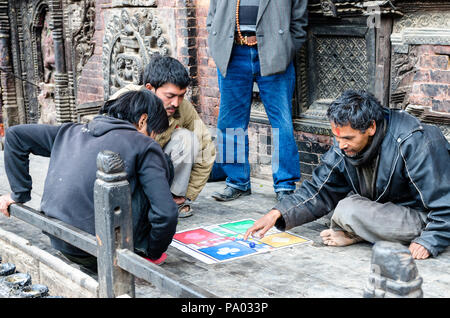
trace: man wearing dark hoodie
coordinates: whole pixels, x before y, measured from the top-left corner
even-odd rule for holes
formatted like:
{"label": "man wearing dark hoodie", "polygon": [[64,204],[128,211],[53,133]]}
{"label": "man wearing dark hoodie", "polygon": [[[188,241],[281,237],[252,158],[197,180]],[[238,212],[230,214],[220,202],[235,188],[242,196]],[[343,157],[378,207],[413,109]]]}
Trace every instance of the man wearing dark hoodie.
{"label": "man wearing dark hoodie", "polygon": [[[159,264],[166,258],[165,252],[175,233],[177,222],[177,207],[172,198],[169,185],[171,177],[171,173],[161,147],[154,140],[155,136],[168,128],[168,120],[161,100],[148,90],[129,91],[116,100],[106,102],[96,117],[89,124],[67,123],[57,126],[38,124],[17,125],[6,129],[4,156],[5,168],[12,192],[0,197],[0,212],[9,217],[8,206],[14,202],[23,203],[31,199],[32,180],[29,174],[29,154],[51,157],[41,203],[41,210],[47,215],[65,222],[91,234],[95,235],[94,216],[94,197],[93,190],[96,177],[96,157],[100,151],[109,150],[119,154],[124,163],[131,191],[134,241],[135,252],[153,262]],[[50,235],[52,246],[63,253],[66,257],[93,270],[96,270],[96,258],[73,246]]]}

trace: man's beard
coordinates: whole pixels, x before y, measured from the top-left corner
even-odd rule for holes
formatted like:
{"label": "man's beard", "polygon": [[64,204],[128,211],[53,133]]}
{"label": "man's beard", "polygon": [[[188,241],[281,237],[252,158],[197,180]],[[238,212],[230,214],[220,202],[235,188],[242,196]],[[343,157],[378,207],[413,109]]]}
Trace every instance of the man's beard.
{"label": "man's beard", "polygon": [[178,106],[176,109],[175,107],[175,111],[173,115],[171,116],[175,119],[179,119],[180,118],[180,114]]}
{"label": "man's beard", "polygon": [[173,109],[174,111],[174,113],[168,117],[171,117],[175,119],[179,119],[180,117],[179,109],[180,108],[171,106],[166,109]]}
{"label": "man's beard", "polygon": [[362,152],[360,152],[352,154],[353,155],[347,154],[344,150],[344,155],[349,158],[355,158],[359,156]]}

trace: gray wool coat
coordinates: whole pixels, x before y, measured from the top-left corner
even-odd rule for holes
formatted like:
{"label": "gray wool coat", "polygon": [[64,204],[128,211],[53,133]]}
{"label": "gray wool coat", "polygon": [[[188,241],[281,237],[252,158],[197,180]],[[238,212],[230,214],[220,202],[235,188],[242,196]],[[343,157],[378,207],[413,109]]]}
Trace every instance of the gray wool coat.
{"label": "gray wool coat", "polygon": [[[306,39],[307,13],[307,0],[260,0],[260,7],[258,13],[256,25],[256,33],[261,75],[266,76],[284,72],[289,64],[293,59],[296,51],[301,48]],[[237,0],[210,0],[210,5],[206,23],[209,35],[208,39],[209,51],[222,75],[225,77],[233,46],[236,23],[236,6]]]}

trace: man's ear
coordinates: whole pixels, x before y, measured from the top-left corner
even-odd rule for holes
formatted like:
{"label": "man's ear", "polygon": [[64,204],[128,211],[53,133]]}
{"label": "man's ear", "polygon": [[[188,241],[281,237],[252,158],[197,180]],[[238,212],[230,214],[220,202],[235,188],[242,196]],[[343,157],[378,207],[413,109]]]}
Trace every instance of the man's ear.
{"label": "man's ear", "polygon": [[367,130],[367,131],[369,134],[369,136],[371,136],[375,135],[377,126],[376,125],[376,121],[374,120],[373,119],[372,124]]}
{"label": "man's ear", "polygon": [[145,114],[142,114],[138,122],[138,129],[142,129],[146,123],[148,118],[148,114],[147,113],[143,113]]}
{"label": "man's ear", "polygon": [[149,83],[146,83],[145,86],[146,88],[152,91],[154,91],[154,87]]}

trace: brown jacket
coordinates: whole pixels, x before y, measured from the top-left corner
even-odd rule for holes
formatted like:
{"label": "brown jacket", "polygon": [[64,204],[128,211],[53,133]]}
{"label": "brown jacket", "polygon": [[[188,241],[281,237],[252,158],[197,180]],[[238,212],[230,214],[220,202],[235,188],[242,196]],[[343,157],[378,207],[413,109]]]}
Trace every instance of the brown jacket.
{"label": "brown jacket", "polygon": [[[172,133],[178,128],[185,128],[195,133],[198,138],[201,145],[200,153],[196,159],[192,169],[187,191],[186,193],[186,197],[193,201],[197,198],[208,180],[215,158],[216,151],[209,130],[202,120],[192,104],[184,98],[178,109],[180,116],[176,119],[171,116],[169,119],[169,127],[164,133],[160,134],[155,138],[162,148],[170,141]],[[126,92],[132,90],[138,90],[142,88],[142,86],[136,85],[128,85],[121,89],[109,98],[114,99]]]}

